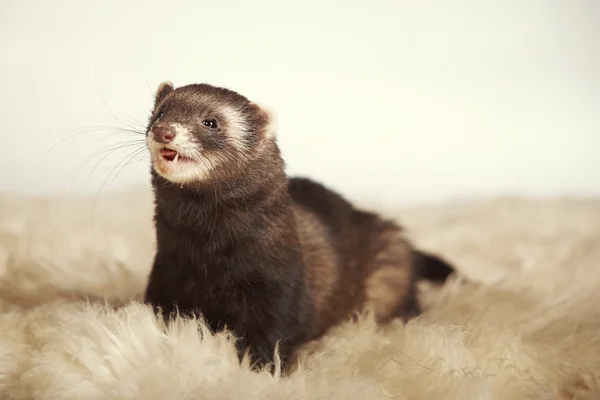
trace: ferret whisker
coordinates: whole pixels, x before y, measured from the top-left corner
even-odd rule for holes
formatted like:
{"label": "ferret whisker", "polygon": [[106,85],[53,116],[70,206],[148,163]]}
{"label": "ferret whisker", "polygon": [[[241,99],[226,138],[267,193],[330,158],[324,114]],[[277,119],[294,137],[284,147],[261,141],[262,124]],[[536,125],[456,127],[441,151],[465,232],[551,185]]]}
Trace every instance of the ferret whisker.
{"label": "ferret whisker", "polygon": [[[143,161],[147,161],[149,160],[145,157],[148,155],[141,154],[137,154],[135,158],[130,160],[125,163],[125,166],[130,166],[139,163]],[[96,170],[101,171],[105,171],[110,170],[114,168],[114,166],[111,166],[101,167],[100,166],[96,168]]]}
{"label": "ferret whisker", "polygon": [[[103,181],[100,187],[97,192],[93,202],[92,205],[92,210],[94,210],[100,195],[105,186],[116,167],[106,176],[106,177]],[[133,151],[138,151],[143,149],[145,150],[144,146],[141,148]],[[86,185],[87,187],[87,183],[86,181]]]}
{"label": "ferret whisker", "polygon": [[126,167],[133,164],[132,162],[135,158],[141,154],[144,154],[146,151],[145,145],[139,149],[133,151],[120,162],[118,163],[116,167],[120,167],[119,171],[116,173],[112,180],[114,182],[118,177],[124,169]]}
{"label": "ferret whisker", "polygon": [[123,142],[121,143],[108,145],[101,149],[93,153],[82,160],[76,167],[74,171],[72,177],[76,176],[80,169],[84,167],[87,163],[91,161],[95,158],[105,153],[110,153],[124,147],[127,147],[135,145],[142,145],[142,143],[134,142]]}
{"label": "ferret whisker", "polygon": [[[150,159],[150,155],[145,151],[143,151],[133,160],[130,162],[135,163],[136,163]],[[148,149],[143,149],[146,150]]]}
{"label": "ferret whisker", "polygon": [[149,82],[148,81],[144,75],[143,75],[139,69],[138,68],[138,72],[144,81],[147,87],[152,99],[153,99],[155,94],[150,86]]}
{"label": "ferret whisker", "polygon": [[138,163],[142,161],[147,161],[150,157],[145,147],[143,147],[136,151],[135,153],[127,162],[125,165],[126,166],[132,165]]}
{"label": "ferret whisker", "polygon": [[133,125],[136,126],[143,128],[144,128],[144,124],[138,120],[134,118],[130,115],[128,114],[123,115],[128,118]]}
{"label": "ferret whisker", "polygon": [[[100,158],[92,168],[92,169],[88,175],[87,179],[86,179],[84,187],[88,187],[89,182],[92,176],[96,171],[99,165],[107,158],[116,151],[127,147],[132,147],[130,146],[122,146],[118,148],[117,148],[110,152],[108,152],[101,158]],[[136,144],[140,146],[140,150],[144,148],[144,146],[140,144]],[[136,152],[136,149],[132,150]],[[113,169],[115,168],[114,166]]]}
{"label": "ferret whisker", "polygon": [[93,131],[95,130],[118,131],[125,133],[130,133],[142,135],[146,134],[146,127],[140,127],[140,129],[133,129],[116,126],[108,125],[89,125],[91,126],[82,127],[78,129],[84,129]]}
{"label": "ferret whisker", "polygon": [[137,126],[137,129],[145,129],[144,124],[139,121],[131,116],[127,114],[125,114],[125,117],[129,118],[130,124],[128,124],[129,127],[135,129]]}
{"label": "ferret whisker", "polygon": [[99,156],[107,152],[112,152],[124,148],[135,146],[144,146],[145,142],[138,140],[132,140],[128,141],[124,141],[107,145],[88,156],[81,162],[86,163]]}
{"label": "ferret whisker", "polygon": [[100,91],[100,86],[96,70],[94,70],[94,75],[96,84],[99,91],[99,94],[102,100],[105,107],[110,114],[115,120],[121,124],[126,126],[132,129],[132,130],[136,130],[137,129],[133,126],[124,122],[115,115],[108,105],[106,99],[102,93],[101,89]]}
{"label": "ferret whisker", "polygon": [[143,146],[143,143],[138,141],[133,141],[131,142],[125,142],[109,145],[93,153],[82,160],[76,167],[74,171],[71,176],[72,185],[79,172],[85,165],[101,155],[105,154],[98,163],[96,163],[86,181],[86,187],[91,175],[96,167],[105,159],[109,156],[115,151],[125,148],[135,146]]}
{"label": "ferret whisker", "polygon": [[103,140],[111,136],[120,134],[133,135],[144,135],[145,137],[145,132],[135,131],[121,128],[109,127],[92,127],[83,131],[78,132],[60,140],[49,148],[46,153],[47,155],[59,146],[70,140],[72,140],[82,135],[108,131],[116,131],[118,132],[113,132],[107,135],[102,136],[99,140]]}
{"label": "ferret whisker", "polygon": [[[108,139],[109,138],[118,135],[124,135],[137,136],[136,134],[130,133],[129,133],[116,132],[112,133],[105,135],[98,139],[99,141]],[[145,142],[145,138],[138,138],[140,137],[137,138],[130,141],[137,141],[146,143]]]}
{"label": "ferret whisker", "polygon": [[149,154],[147,154],[147,150],[146,146],[141,146],[139,149],[133,150],[131,154],[132,154],[134,158],[129,159],[128,162],[133,160],[133,159],[138,157],[141,155],[145,157],[149,157]]}

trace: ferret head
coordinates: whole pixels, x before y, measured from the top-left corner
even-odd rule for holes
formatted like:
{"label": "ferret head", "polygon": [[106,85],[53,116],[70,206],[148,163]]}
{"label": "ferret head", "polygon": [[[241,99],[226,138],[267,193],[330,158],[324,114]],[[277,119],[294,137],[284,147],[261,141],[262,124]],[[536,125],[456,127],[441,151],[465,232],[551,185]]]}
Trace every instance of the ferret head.
{"label": "ferret head", "polygon": [[220,170],[243,167],[261,147],[265,142],[274,140],[273,118],[269,112],[236,92],[204,84],[197,84],[185,86],[175,89],[170,82],[163,82],[156,92],[154,108],[148,126],[146,140],[151,156],[153,167],[157,174],[174,183],[182,184],[206,181]]}

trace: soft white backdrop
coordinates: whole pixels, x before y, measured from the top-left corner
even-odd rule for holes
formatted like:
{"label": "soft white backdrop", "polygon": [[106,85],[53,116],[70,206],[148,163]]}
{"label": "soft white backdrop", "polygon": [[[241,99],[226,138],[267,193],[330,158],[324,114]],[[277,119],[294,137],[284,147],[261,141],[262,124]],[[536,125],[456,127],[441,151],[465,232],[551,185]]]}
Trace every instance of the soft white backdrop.
{"label": "soft white backdrop", "polygon": [[273,0],[228,1],[10,1],[2,0],[0,8],[1,92],[0,136],[3,146],[0,161],[0,189],[33,192],[95,192],[148,183],[147,158],[126,167],[114,179],[110,173],[135,147],[120,149],[103,160],[99,156],[78,170],[79,163],[106,146],[133,139],[137,136],[88,131],[91,126],[105,125],[144,124],[152,102],[152,90],[164,79],[179,85],[200,81],[230,87],[278,111],[279,139],[291,173],[308,175],[325,182],[352,197],[408,202],[500,194],[565,195],[599,195],[600,187],[600,1],[402,1],[398,0],[285,2]]}

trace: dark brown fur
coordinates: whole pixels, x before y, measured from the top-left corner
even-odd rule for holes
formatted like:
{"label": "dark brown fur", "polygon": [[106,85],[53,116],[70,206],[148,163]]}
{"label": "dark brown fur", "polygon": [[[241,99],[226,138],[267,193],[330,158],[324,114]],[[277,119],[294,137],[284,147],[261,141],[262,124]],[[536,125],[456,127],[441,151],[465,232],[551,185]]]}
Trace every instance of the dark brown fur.
{"label": "dark brown fur", "polygon": [[[205,179],[183,185],[173,184],[153,170],[152,179],[156,201],[155,221],[158,247],[146,294],[146,301],[167,314],[176,311],[202,315],[213,330],[230,328],[239,339],[240,352],[247,350],[259,365],[272,362],[277,342],[282,361],[286,362],[300,344],[319,337],[332,326],[367,306],[372,307],[379,321],[384,322],[396,317],[407,319],[420,313],[415,294],[416,276],[431,273],[422,260],[432,257],[439,261],[437,280],[442,281],[453,271],[444,261],[415,251],[405,239],[399,226],[372,213],[358,210],[337,194],[310,180],[300,178],[288,179],[276,141],[267,135],[268,115],[259,107],[234,92],[205,85],[194,85],[174,90],[161,87],[157,93],[155,112],[159,106],[165,113],[165,119],[196,126],[196,115],[205,116],[214,112],[211,108],[221,102],[232,104],[248,119],[248,130],[243,137],[248,152],[240,155],[226,144],[227,120],[223,120],[221,136],[206,138],[206,132],[192,131],[208,152],[224,151],[229,162],[216,169]],[[156,117],[150,119],[150,130]]]}

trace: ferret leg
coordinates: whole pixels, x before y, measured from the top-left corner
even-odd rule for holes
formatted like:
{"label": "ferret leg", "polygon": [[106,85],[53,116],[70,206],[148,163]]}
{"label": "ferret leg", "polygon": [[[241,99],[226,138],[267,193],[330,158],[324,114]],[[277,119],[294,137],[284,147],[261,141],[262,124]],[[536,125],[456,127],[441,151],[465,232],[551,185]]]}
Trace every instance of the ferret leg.
{"label": "ferret leg", "polygon": [[366,305],[372,308],[378,322],[386,322],[397,316],[406,320],[419,314],[420,310],[416,296],[414,254],[412,248],[399,228],[391,227],[380,234],[379,238],[375,239],[380,243],[371,260],[367,271],[371,271],[365,282]]}

